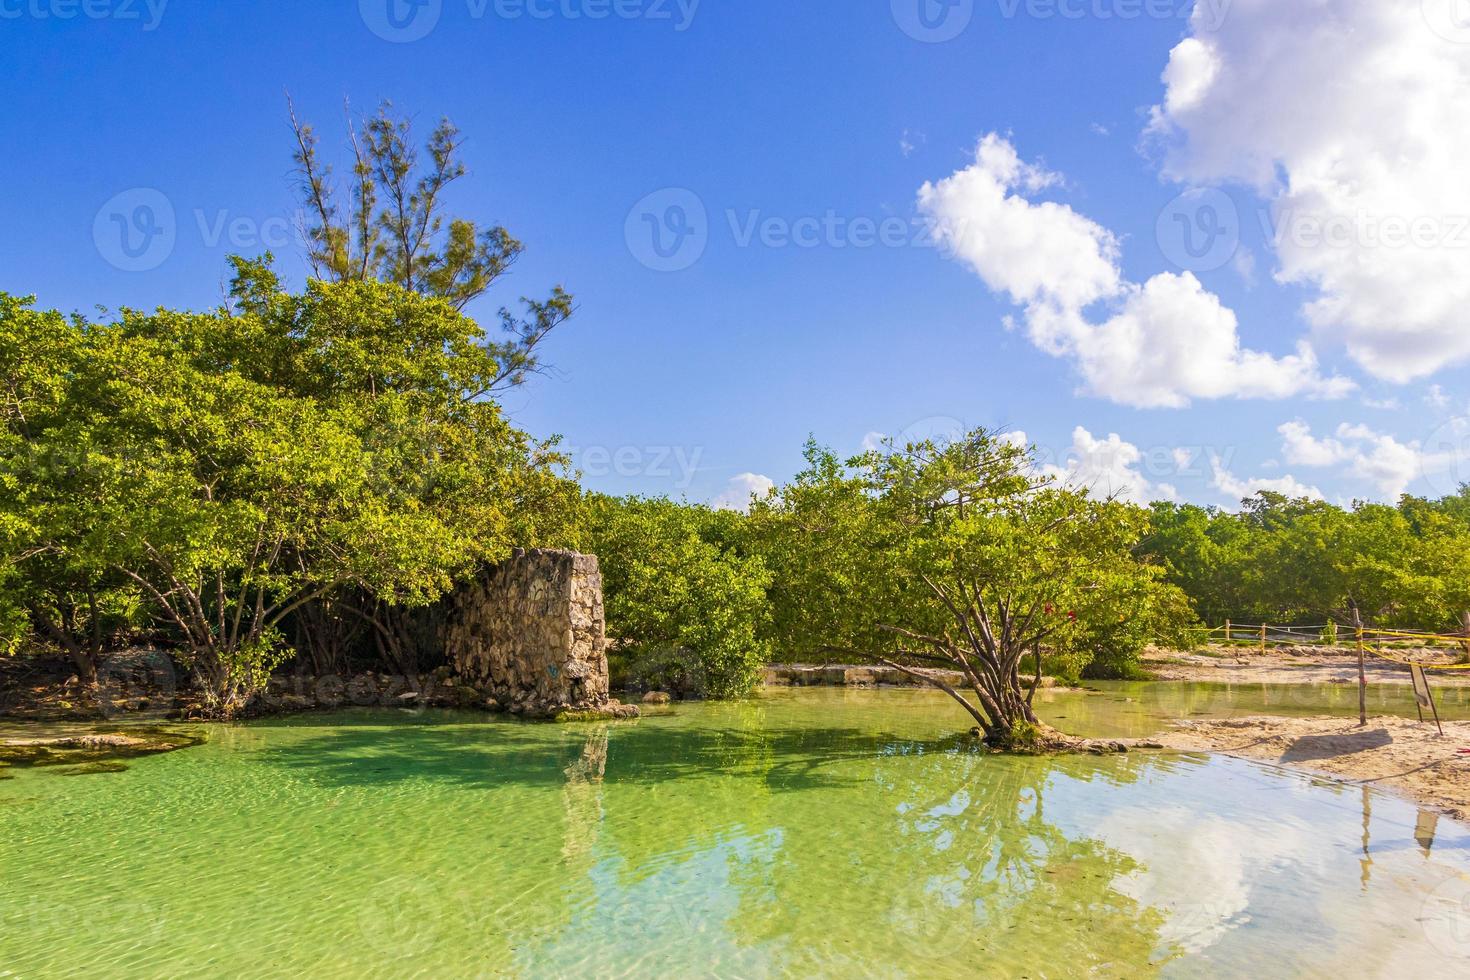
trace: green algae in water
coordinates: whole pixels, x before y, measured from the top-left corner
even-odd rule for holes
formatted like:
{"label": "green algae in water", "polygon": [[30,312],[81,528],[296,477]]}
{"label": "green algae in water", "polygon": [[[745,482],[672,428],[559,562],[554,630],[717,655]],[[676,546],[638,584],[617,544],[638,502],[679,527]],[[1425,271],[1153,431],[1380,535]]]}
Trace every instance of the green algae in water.
{"label": "green algae in water", "polygon": [[[745,704],[682,704],[677,713],[622,724],[554,726],[450,714],[341,713],[221,727],[195,749],[139,759],[126,780],[53,780],[31,771],[0,788],[0,800],[23,791],[31,804],[0,809],[0,967],[24,976],[95,972],[113,976],[604,976],[608,975],[987,976],[1315,975],[1461,971],[1448,922],[1421,922],[1436,890],[1470,878],[1470,839],[1463,824],[1429,819],[1398,799],[1217,757],[1131,754],[1125,757],[1014,758],[977,753],[949,734],[964,725],[950,705],[914,691],[790,691]],[[1070,696],[1045,706],[1094,728],[1139,726],[1139,704]]]}
{"label": "green algae in water", "polygon": [[126,772],[130,768],[126,763],[111,761],[99,761],[54,770],[54,775],[69,776],[77,776]]}

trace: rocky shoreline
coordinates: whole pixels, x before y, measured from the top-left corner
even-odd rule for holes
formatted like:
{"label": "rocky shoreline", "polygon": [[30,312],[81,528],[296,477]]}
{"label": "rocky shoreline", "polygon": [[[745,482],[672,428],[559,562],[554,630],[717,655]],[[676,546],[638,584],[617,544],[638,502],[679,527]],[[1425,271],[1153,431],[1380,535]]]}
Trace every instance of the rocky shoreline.
{"label": "rocky shoreline", "polygon": [[[262,694],[238,718],[252,718],[355,707],[410,709],[437,708],[510,715],[531,720],[613,720],[637,717],[640,707],[609,698],[583,702],[542,702],[528,693],[518,698],[498,699],[445,666],[424,674],[396,675],[368,671],[346,676],[289,675],[273,677]],[[61,721],[93,722],[135,717],[190,721],[213,720],[204,697],[185,683],[177,683],[175,671],[157,666],[167,656],[158,651],[145,651],[129,663],[147,662],[152,669],[104,670],[96,685],[85,685],[73,674],[60,680],[54,675],[33,677],[29,683],[11,683],[0,690],[0,718],[22,721],[52,722]]]}
{"label": "rocky shoreline", "polygon": [[117,731],[42,737],[0,739],[0,779],[12,778],[7,771],[12,768],[36,768],[65,767],[58,770],[64,776],[124,771],[128,767],[122,760],[173,751],[199,744],[203,740],[201,736],[180,732],[151,729],[146,731]]}

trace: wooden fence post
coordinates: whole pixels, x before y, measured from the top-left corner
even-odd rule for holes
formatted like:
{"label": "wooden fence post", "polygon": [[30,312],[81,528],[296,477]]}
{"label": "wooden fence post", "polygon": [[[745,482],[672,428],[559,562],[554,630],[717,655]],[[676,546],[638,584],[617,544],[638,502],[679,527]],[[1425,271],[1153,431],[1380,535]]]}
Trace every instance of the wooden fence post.
{"label": "wooden fence post", "polygon": [[1352,608],[1356,637],[1358,660],[1360,722],[1360,726],[1366,726],[1366,687],[1364,630],[1359,609],[1354,601]]}
{"label": "wooden fence post", "polygon": [[1232,639],[1232,633],[1231,622],[1228,618],[1225,622],[1225,639],[1228,644]]}
{"label": "wooden fence post", "polygon": [[1260,652],[1264,655],[1267,651],[1267,625],[1262,624],[1260,631]]}

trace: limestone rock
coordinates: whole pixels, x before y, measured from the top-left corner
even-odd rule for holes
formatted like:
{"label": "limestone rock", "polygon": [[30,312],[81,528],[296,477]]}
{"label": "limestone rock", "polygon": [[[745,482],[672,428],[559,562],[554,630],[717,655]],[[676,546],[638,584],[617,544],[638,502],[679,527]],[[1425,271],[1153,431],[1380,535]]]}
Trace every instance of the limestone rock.
{"label": "limestone rock", "polygon": [[568,712],[597,711],[608,706],[609,685],[601,575],[596,557],[567,551],[517,550],[509,559],[462,586],[447,600],[441,633],[448,668],[441,668],[444,680],[454,676],[455,702],[470,704],[469,690],[475,691],[474,704],[533,718],[555,717]]}

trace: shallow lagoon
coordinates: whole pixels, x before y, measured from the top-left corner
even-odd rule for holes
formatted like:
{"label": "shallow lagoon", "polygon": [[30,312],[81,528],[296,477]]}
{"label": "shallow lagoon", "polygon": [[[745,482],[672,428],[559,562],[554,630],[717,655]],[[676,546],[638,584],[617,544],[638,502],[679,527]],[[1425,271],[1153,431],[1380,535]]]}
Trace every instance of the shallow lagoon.
{"label": "shallow lagoon", "polygon": [[[1422,812],[1399,798],[1222,757],[1153,754],[1025,760],[978,754],[946,735],[962,718],[934,692],[805,689],[731,705],[685,705],[631,724],[547,726],[433,712],[348,712],[211,728],[207,745],[132,761],[127,771],[67,779],[39,768],[0,783],[0,978],[92,971],[111,976],[788,975],[940,976],[1355,975],[1464,972],[1470,960],[1470,827]],[[1042,715],[1078,735],[1148,735],[1166,715],[1308,711],[1255,703],[1272,694],[1181,685],[1108,685],[1094,694],[1047,693]]]}

